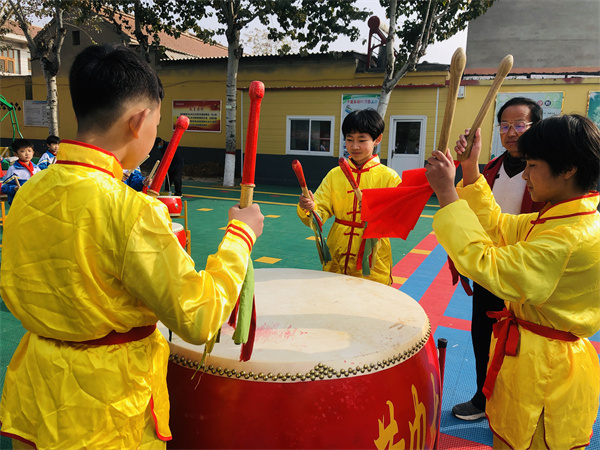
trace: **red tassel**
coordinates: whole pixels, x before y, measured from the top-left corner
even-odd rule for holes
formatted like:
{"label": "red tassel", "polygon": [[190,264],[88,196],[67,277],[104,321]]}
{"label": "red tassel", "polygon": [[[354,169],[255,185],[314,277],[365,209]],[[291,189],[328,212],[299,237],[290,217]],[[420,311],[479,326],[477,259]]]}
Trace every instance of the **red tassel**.
{"label": "red tassel", "polygon": [[255,339],[256,325],[256,306],[255,297],[253,297],[253,301],[252,314],[251,321],[249,329],[248,341],[242,345],[240,356],[240,361],[244,362],[249,361],[252,355],[253,348]]}
{"label": "red tassel", "polygon": [[231,327],[235,328],[237,323],[238,309],[239,311],[240,298],[238,297],[236,304],[232,311],[228,321],[228,323]]}
{"label": "red tassel", "polygon": [[365,241],[364,237],[361,241],[361,242],[357,256],[357,270],[362,270],[362,264],[365,248]]}

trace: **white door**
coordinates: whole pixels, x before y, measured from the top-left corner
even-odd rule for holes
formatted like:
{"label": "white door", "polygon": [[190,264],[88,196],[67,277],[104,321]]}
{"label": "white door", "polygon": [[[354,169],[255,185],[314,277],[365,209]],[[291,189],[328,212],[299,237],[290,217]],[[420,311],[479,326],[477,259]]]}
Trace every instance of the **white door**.
{"label": "white door", "polygon": [[390,116],[390,129],[388,155],[388,166],[395,170],[402,177],[403,170],[409,170],[423,167],[424,162],[425,137],[427,116]]}

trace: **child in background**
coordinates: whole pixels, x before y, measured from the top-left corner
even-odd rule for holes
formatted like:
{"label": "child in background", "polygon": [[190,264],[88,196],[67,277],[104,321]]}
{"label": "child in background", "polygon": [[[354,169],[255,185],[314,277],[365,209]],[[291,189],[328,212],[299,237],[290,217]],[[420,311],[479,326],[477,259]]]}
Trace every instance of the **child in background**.
{"label": "child in background", "polygon": [[35,174],[40,171],[39,167],[31,161],[34,154],[33,146],[32,142],[26,139],[16,139],[11,146],[13,153],[19,158],[13,165],[9,167],[4,179],[8,180],[15,175],[16,177],[6,183],[2,183],[1,192],[7,195],[7,201],[9,205],[12,204],[15,195],[19,188]]}
{"label": "child in background", "polygon": [[[336,218],[326,239],[332,259],[323,266],[325,271],[367,278],[388,285],[392,283],[391,273],[392,265],[391,245],[388,238],[380,238],[380,246],[376,253],[375,261],[369,275],[365,275],[357,266],[365,224],[361,219],[360,203],[340,167],[335,167],[326,176],[314,195],[310,192],[311,198],[300,196],[297,212],[304,225],[310,226],[310,211],[316,211],[324,222],[331,217]],[[360,189],[396,187],[402,182],[399,175],[392,169],[381,164],[378,156],[373,154],[376,146],[381,142],[385,124],[380,115],[372,109],[351,112],[344,120],[342,127],[347,150],[350,155],[349,164]]]}
{"label": "child in background", "polygon": [[139,165],[134,171],[124,170],[123,175],[122,181],[126,184],[132,188],[137,191],[142,191],[144,186],[148,187],[151,181],[148,177],[144,177],[141,172]]}
{"label": "child in background", "polygon": [[133,191],[122,182],[123,169],[134,170],[148,154],[156,136],[164,93],[160,80],[147,63],[134,51],[123,46],[103,45],[86,47],[75,59],[69,72],[69,85],[78,127],[76,140],[62,140],[57,161],[24,186],[5,221],[0,276],[0,295],[9,309],[27,330],[7,369],[0,405],[1,433],[40,449],[164,449],[171,438],[166,375],[170,347],[155,325],[158,320],[189,343],[200,345],[210,340],[229,317],[241,290],[253,244],[262,232],[264,219],[257,204],[244,209],[232,206],[225,234],[215,254],[208,257],[205,270],[198,271],[172,231],[168,208],[157,199]]}
{"label": "child in background", "polygon": [[59,146],[60,140],[57,136],[51,135],[46,138],[47,151],[40,157],[38,163],[38,167],[42,170],[46,169],[50,165],[56,163],[56,156]]}

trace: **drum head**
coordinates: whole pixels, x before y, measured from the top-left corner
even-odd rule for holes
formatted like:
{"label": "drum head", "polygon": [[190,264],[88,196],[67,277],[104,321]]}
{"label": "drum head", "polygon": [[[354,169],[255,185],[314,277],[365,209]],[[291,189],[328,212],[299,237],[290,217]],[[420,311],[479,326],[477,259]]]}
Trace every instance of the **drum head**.
{"label": "drum head", "polygon": [[[429,320],[421,306],[412,298],[396,289],[369,280],[326,272],[296,269],[257,269],[255,273],[255,290],[257,325],[254,347],[250,362],[240,362],[240,346],[234,344],[232,337],[234,330],[226,324],[222,328],[220,340],[206,360],[206,365],[231,370],[268,374],[276,379],[278,374],[307,374],[320,364],[332,371],[360,375],[358,368],[370,367],[376,370],[400,363],[424,346],[430,334]],[[197,366],[205,347],[188,344],[174,334],[170,343],[172,356]],[[168,339],[169,331],[159,322],[159,328]]]}

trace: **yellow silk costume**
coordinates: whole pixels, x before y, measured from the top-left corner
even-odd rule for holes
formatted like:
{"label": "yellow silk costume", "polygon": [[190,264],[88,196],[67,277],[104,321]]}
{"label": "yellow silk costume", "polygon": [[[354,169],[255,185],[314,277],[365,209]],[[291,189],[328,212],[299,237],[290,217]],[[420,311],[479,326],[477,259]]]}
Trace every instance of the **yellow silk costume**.
{"label": "yellow silk costume", "polygon": [[169,346],[158,330],[143,339],[115,345],[90,346],[76,342],[101,338],[113,330],[123,333],[133,328],[155,324],[158,319],[188,342],[200,345],[210,339],[228,317],[236,301],[244,279],[250,251],[256,237],[249,227],[237,220],[230,223],[216,254],[209,257],[205,271],[199,272],[172,232],[169,214],[164,204],[125,185],[122,181],[122,167],[113,155],[95,147],[64,140],[58,152],[58,161],[29,181],[13,204],[5,222],[0,289],[2,299],[27,330],[12,359],[6,375],[0,410],[3,434],[18,436],[35,444],[38,449],[137,449],[145,427],[155,421],[157,439],[170,440],[169,405],[166,380]]}
{"label": "yellow silk costume", "polygon": [[[377,250],[375,264],[369,276],[364,276],[361,270],[357,270],[357,259],[364,229],[361,220],[360,206],[355,194],[340,167],[336,167],[327,174],[314,194],[315,210],[322,219],[323,223],[332,217],[354,223],[358,226],[351,226],[337,222],[333,223],[327,238],[327,243],[333,260],[324,265],[323,270],[348,275],[370,279],[387,285],[391,284],[392,255],[389,239],[385,238],[380,239],[380,248]],[[362,189],[395,187],[401,183],[401,179],[395,171],[380,163],[379,157],[375,155],[358,170],[352,158],[348,161],[358,186]],[[297,214],[305,225],[310,226],[310,213],[297,206]]]}
{"label": "yellow silk costume", "polygon": [[[505,356],[492,394],[487,403],[486,410],[491,430],[514,449],[525,449],[529,447],[540,416],[544,413],[545,439],[550,449],[566,449],[586,445],[589,441],[599,404],[600,370],[597,353],[588,339],[600,329],[600,220],[597,210],[598,192],[559,203],[538,213],[517,215],[502,214],[485,180],[481,177],[474,184],[464,187],[459,183],[457,190],[461,199],[443,208],[435,215],[433,226],[439,241],[446,250],[460,272],[505,300],[506,307],[519,319],[557,330],[568,331],[581,339],[573,342],[547,338],[519,326],[520,340],[516,356]],[[494,354],[498,337],[492,336],[490,355]]]}

